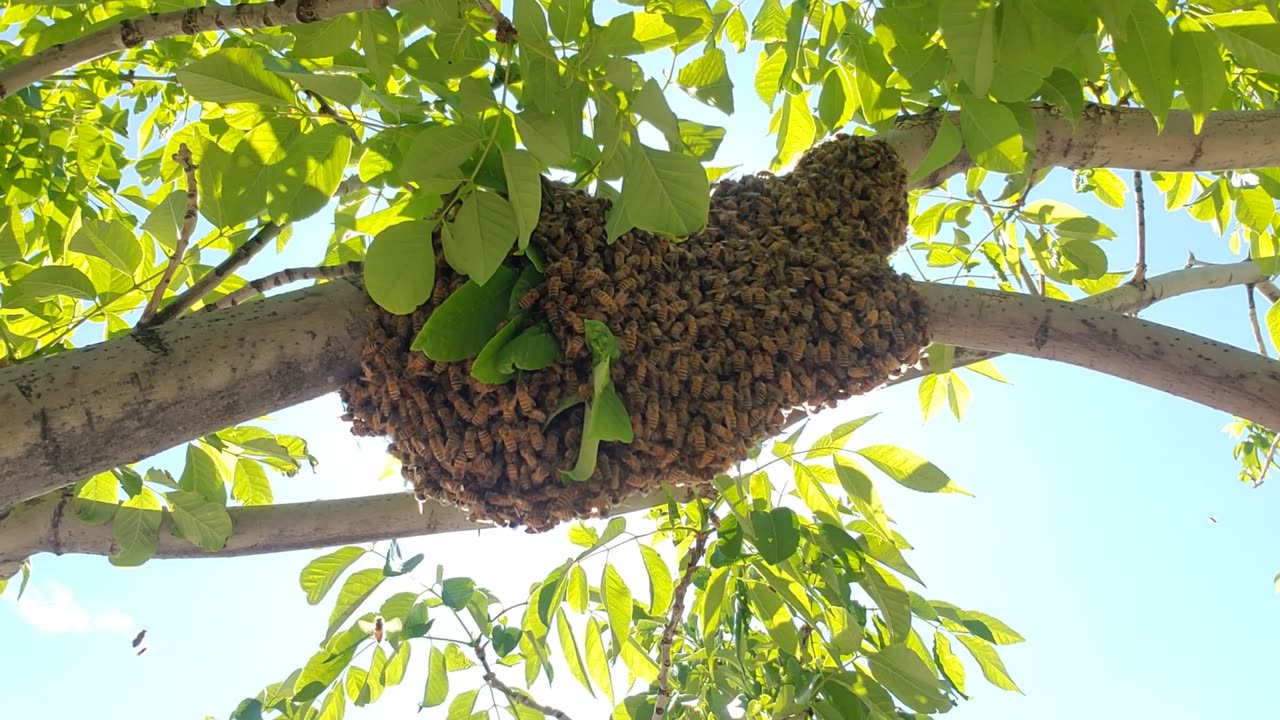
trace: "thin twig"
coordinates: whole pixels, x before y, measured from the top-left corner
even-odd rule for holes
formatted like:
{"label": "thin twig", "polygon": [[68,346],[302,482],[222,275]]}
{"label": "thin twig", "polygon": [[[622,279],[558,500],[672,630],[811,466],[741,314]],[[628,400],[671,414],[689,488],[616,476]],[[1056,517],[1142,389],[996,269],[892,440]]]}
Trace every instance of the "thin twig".
{"label": "thin twig", "polygon": [[670,702],[671,694],[669,677],[671,666],[671,649],[676,629],[684,613],[685,595],[700,561],[705,551],[706,542],[710,533],[710,529],[698,533],[688,556],[688,562],[683,575],[675,590],[673,603],[668,620],[659,644],[660,659],[659,660],[658,691],[652,716],[654,720],[662,720]]}
{"label": "thin twig", "polygon": [[315,92],[310,90],[304,90],[304,93],[316,103],[318,110],[321,114],[334,120],[345,127],[347,133],[353,142],[358,144],[360,140],[359,136],[350,123],[330,104],[326,98]]}
{"label": "thin twig", "polygon": [[1254,285],[1246,285],[1247,302],[1248,312],[1259,354],[1265,357],[1269,357],[1264,339],[1259,322],[1254,296]]}
{"label": "thin twig", "polygon": [[191,307],[222,283],[225,278],[233,273],[249,261],[258,252],[278,236],[285,226],[268,222],[210,272],[194,283],[183,293],[174,299],[162,310],[157,313],[150,323],[139,323],[139,327],[149,327],[162,324],[176,317]]}
{"label": "thin twig", "polygon": [[180,232],[166,268],[142,313],[139,325],[146,325],[153,319],[161,301],[185,255],[198,220],[198,202],[196,170],[189,147],[182,142],[177,152],[171,157],[185,172],[187,183],[187,201]]}
{"label": "thin twig", "polygon": [[[1280,289],[1272,282],[1268,280],[1264,280],[1253,284],[1259,292],[1273,304],[1280,303]],[[1222,266],[1224,263],[1216,263],[1200,260],[1193,253],[1188,252],[1188,261],[1184,268]]]}
{"label": "thin twig", "polygon": [[316,279],[332,280],[357,274],[362,271],[363,263],[358,261],[352,261],[341,265],[313,267],[289,268],[249,282],[247,286],[237,290],[204,307],[203,311],[211,311],[229,308],[284,285],[305,280]]}
{"label": "thin twig", "polygon": [[1133,276],[1129,282],[1140,287],[1145,283],[1147,269],[1146,258],[1146,237],[1145,204],[1142,171],[1134,170],[1133,175],[1136,215],[1137,249],[1137,254]]}
{"label": "thin twig", "polygon": [[559,720],[571,720],[567,714],[560,710],[539,703],[521,691],[511,688],[498,678],[489,665],[482,645],[478,643],[474,647],[475,653],[484,671],[484,681],[492,688],[496,689],[504,695],[513,706],[518,704]]}
{"label": "thin twig", "polygon": [[506,44],[514,43],[517,32],[511,21],[489,0],[476,0],[477,4],[481,11],[490,16],[496,22],[496,29],[495,36],[498,42]]}
{"label": "thin twig", "polygon": [[1280,432],[1277,432],[1271,444],[1262,464],[1262,469],[1257,479],[1253,481],[1252,487],[1256,488],[1262,485],[1268,472],[1277,451],[1277,447],[1280,446]]}

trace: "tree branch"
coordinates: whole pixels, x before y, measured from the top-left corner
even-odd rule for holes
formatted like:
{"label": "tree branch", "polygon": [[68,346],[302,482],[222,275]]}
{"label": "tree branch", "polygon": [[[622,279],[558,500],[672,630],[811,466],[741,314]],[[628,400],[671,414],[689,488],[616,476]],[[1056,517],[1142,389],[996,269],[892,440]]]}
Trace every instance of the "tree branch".
{"label": "tree branch", "polygon": [[0,370],[0,510],[106,469],[135,462],[186,441],[333,391],[360,372],[360,352],[372,314],[365,313],[370,301],[360,287],[348,281],[336,281],[215,313],[194,315],[153,329],[144,329],[98,344]]}
{"label": "tree branch", "polygon": [[32,56],[0,70],[0,100],[46,77],[98,58],[164,38],[243,28],[259,29],[308,23],[359,11],[384,8],[394,4],[393,0],[282,0],[278,2],[246,3],[230,6],[216,4],[165,13],[142,15],[117,21],[78,39],[52,46]]}
{"label": "tree branch", "polygon": [[1134,285],[1140,285],[1145,282],[1147,270],[1146,257],[1146,224],[1145,201],[1143,183],[1143,173],[1136,169],[1133,174],[1136,222],[1136,257],[1134,273],[1129,282]]}
{"label": "tree branch", "polygon": [[[429,535],[467,530],[478,531],[497,527],[490,524],[470,520],[464,510],[429,501],[419,504],[412,493],[398,493],[347,499],[229,508],[234,530],[225,547],[210,553],[167,531],[173,519],[165,510],[158,538],[157,559],[188,559],[237,557]],[[25,559],[41,552],[108,556],[117,551],[111,524],[91,525],[81,522],[66,509],[64,493],[51,493],[15,506],[6,514],[0,512],[0,578],[13,574]],[[667,501],[667,495],[661,491],[635,497],[612,509],[614,515],[642,510]]]}
{"label": "tree branch", "polygon": [[[1264,285],[1274,287],[1252,261],[1218,265],[1197,261],[1197,265],[1146,279],[1142,288],[1128,283],[1098,294],[1080,299],[1074,304],[1115,313],[1135,314],[1162,300],[1199,291],[1251,284],[1261,290]],[[957,368],[997,357],[1005,353],[986,351],[962,346],[957,347],[952,368]],[[929,374],[928,370],[912,369],[902,375],[889,381],[887,387],[915,380]]]}
{"label": "tree branch", "polygon": [[167,322],[180,315],[220,285],[225,278],[233,274],[280,234],[285,226],[269,222],[259,228],[257,232],[232,252],[214,269],[194,283],[184,292],[173,300],[152,318],[151,322],[140,322],[138,327],[142,328],[153,327]]}
{"label": "tree branch", "polygon": [[473,648],[482,667],[484,675],[483,679],[491,687],[501,692],[512,706],[519,705],[532,709],[545,716],[549,716],[558,720],[571,720],[567,714],[560,710],[537,702],[530,696],[521,691],[511,688],[495,675],[487,660],[483,647],[478,644]]}
{"label": "tree branch", "polygon": [[232,307],[284,285],[310,279],[336,279],[360,274],[364,263],[357,261],[352,261],[341,265],[298,268],[289,268],[249,282],[247,286],[237,290],[204,307],[203,311],[214,311]]}
{"label": "tree branch", "polygon": [[[1280,165],[1280,110],[1208,113],[1200,134],[1195,134],[1190,111],[1170,111],[1164,131],[1158,132],[1151,114],[1145,109],[1089,105],[1076,128],[1059,112],[1045,105],[1032,108],[1038,134],[1033,167],[1058,167],[1080,169],[1100,167],[1169,172],[1226,170]],[[919,167],[932,144],[940,123],[945,119],[957,123],[956,113],[937,113],[931,116],[909,116],[893,129],[879,136],[894,146],[907,169]],[[955,159],[911,185],[917,188],[936,186],[949,177],[973,167],[973,161],[963,150]]]}
{"label": "tree branch", "polygon": [[698,533],[689,552],[686,567],[673,593],[673,600],[668,619],[659,643],[658,688],[652,717],[656,720],[662,720],[668,708],[671,696],[669,681],[671,666],[671,648],[676,630],[684,615],[684,604],[687,591],[704,553],[707,539],[710,533],[709,529]]}
{"label": "tree branch", "polygon": [[198,218],[198,202],[196,170],[190,150],[185,143],[181,143],[177,152],[172,156],[174,160],[184,171],[188,186],[186,199],[187,201],[179,236],[176,242],[175,247],[163,274],[142,313],[139,324],[144,325],[150,323],[166,290],[185,256],[190,239],[195,229]]}
{"label": "tree branch", "polygon": [[1280,427],[1280,363],[1226,344],[1136,318],[1095,309],[1080,304],[1018,294],[938,284],[923,284],[918,287],[928,306],[933,341],[1059,361],[1103,372],[1271,427]]}

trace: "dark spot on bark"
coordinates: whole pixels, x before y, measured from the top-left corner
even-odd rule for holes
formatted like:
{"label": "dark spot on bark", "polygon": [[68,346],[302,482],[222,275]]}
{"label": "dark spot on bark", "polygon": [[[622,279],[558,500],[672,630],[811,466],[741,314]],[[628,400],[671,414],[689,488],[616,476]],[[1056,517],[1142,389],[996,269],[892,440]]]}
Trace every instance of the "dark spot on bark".
{"label": "dark spot on bark", "polygon": [[318,10],[318,3],[314,0],[299,0],[297,4],[296,16],[300,23],[310,23],[322,19]]}
{"label": "dark spot on bark", "polygon": [[167,356],[170,352],[170,348],[159,333],[155,330],[150,328],[142,328],[136,330],[132,333],[132,337],[148,351],[155,355]]}
{"label": "dark spot on bark", "polygon": [[1038,350],[1043,348],[1048,342],[1050,331],[1050,326],[1049,319],[1046,315],[1046,317],[1037,328],[1032,338],[1033,346]]}
{"label": "dark spot on bark", "polygon": [[121,21],[120,30],[120,35],[122,43],[126,48],[133,48],[143,43],[146,39],[144,33],[139,29],[134,21],[130,20]]}
{"label": "dark spot on bark", "polygon": [[47,466],[51,469],[58,470],[62,467],[62,454],[60,444],[49,426],[48,412],[43,408],[39,410],[38,417],[40,429],[39,434],[41,445],[41,449],[45,458]]}
{"label": "dark spot on bark", "polygon": [[14,383],[16,388],[28,401],[32,400],[33,394],[33,390],[29,382],[24,380],[19,380]]}
{"label": "dark spot on bark", "polygon": [[135,372],[131,372],[129,376],[129,383],[135,387],[140,393],[143,392],[143,385],[139,375]]}
{"label": "dark spot on bark", "polygon": [[201,13],[201,8],[193,8],[187,10],[184,14],[181,21],[181,27],[184,35],[190,35],[197,34],[199,27],[199,21]]}
{"label": "dark spot on bark", "polygon": [[67,506],[73,499],[71,488],[64,488],[60,493],[59,501],[55,506],[51,516],[49,538],[52,552],[57,555],[62,555],[62,544],[60,536],[60,525]]}
{"label": "dark spot on bark", "polygon": [[7,88],[4,84],[0,84],[0,99],[6,98],[9,94]]}
{"label": "dark spot on bark", "polygon": [[1197,164],[1203,153],[1203,148],[1204,136],[1201,134],[1197,134],[1193,141],[1193,152],[1191,157],[1188,162],[1189,167],[1195,167]]}
{"label": "dark spot on bark", "polygon": [[86,424],[90,432],[96,432],[96,428],[95,417],[92,411],[88,406],[83,406],[83,412]]}

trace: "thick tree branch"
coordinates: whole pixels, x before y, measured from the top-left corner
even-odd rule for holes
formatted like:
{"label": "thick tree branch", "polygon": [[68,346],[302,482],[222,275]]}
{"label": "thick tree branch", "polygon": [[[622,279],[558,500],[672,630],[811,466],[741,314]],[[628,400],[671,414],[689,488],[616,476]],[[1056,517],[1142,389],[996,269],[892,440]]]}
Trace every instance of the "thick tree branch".
{"label": "thick tree branch", "polygon": [[258,29],[308,23],[363,10],[386,8],[392,3],[387,0],[282,0],[278,2],[246,3],[230,6],[216,4],[159,14],[142,15],[112,23],[82,38],[55,45],[0,71],[0,100],[46,77],[98,58],[163,38],[242,28]]}
{"label": "thick tree branch", "polygon": [[[1159,133],[1149,112],[1143,109],[1089,105],[1077,128],[1053,108],[1042,106],[1033,109],[1038,136],[1034,160],[1035,167],[1091,168],[1100,167],[1163,172],[1220,170],[1280,166],[1280,111],[1221,112],[1208,114],[1200,134],[1195,134],[1190,111],[1170,111],[1164,131]],[[895,146],[906,168],[919,168],[933,141],[940,122],[949,118],[955,123],[954,113],[938,113],[932,117],[913,116],[880,137]],[[913,187],[931,187],[973,166],[973,160],[963,151],[955,159],[915,183]]]}
{"label": "thick tree branch", "polygon": [[[1076,304],[1115,313],[1135,314],[1165,299],[1200,291],[1242,285],[1273,286],[1252,261],[1220,265],[1197,262],[1196,266],[1148,278],[1144,282],[1142,288],[1132,284],[1124,284],[1110,290],[1078,300]],[[956,368],[998,357],[1005,353],[958,347],[952,364]],[[891,386],[914,380],[929,374],[927,370],[913,369],[886,383]]]}
{"label": "thick tree branch", "polygon": [[84,348],[0,370],[0,512],[15,503],[48,492],[105,469],[140,460],[191,439],[333,391],[360,371],[359,354],[370,318],[367,295],[350,281],[341,280],[216,313],[202,314]]}
{"label": "thick tree branch", "polygon": [[1119,377],[1271,427],[1280,426],[1280,363],[1226,344],[1136,318],[1046,298],[940,284],[923,284],[918,288],[928,303],[933,341],[1007,353],[1014,353],[1068,363]]}
{"label": "thick tree branch", "polygon": [[[156,559],[220,558],[246,556],[470,530],[492,529],[494,525],[470,520],[464,510],[432,502],[418,503],[411,492],[345,499],[232,508],[233,533],[224,549],[210,553],[169,532],[171,517],[166,510],[159,534]],[[42,552],[62,554],[110,555],[117,551],[110,523],[92,526],[79,521],[64,504],[64,493],[51,493],[16,506],[6,515],[0,512],[0,578],[13,574],[25,559]],[[614,515],[646,509],[667,500],[664,491],[635,497],[612,510]]]}

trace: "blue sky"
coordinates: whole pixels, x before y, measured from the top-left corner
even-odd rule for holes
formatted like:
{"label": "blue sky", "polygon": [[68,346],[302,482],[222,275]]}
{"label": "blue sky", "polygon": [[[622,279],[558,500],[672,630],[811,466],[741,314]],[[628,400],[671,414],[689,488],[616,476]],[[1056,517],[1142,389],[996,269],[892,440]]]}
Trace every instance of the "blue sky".
{"label": "blue sky", "polygon": [[[970,666],[972,700],[945,717],[989,720],[1132,717],[1190,718],[1258,715],[1269,705],[1280,634],[1272,577],[1280,567],[1280,525],[1271,521],[1278,506],[1272,483],[1255,490],[1238,483],[1224,414],[1085,370],[1031,359],[1003,358],[997,364],[1013,384],[1005,386],[968,374],[976,398],[962,423],[943,416],[923,426],[913,384],[877,392],[819,416],[819,427],[880,410],[883,415],[860,432],[854,444],[890,442],[913,449],[938,464],[976,497],[918,495],[884,482],[880,486],[889,512],[916,547],[908,558],[929,585],[924,594],[999,616],[1024,635],[1028,642],[1001,651],[1024,696],[984,686]],[[39,556],[29,595],[17,604],[12,590],[0,599],[0,636],[7,654],[0,680],[7,716],[130,718],[134,720],[225,717],[238,701],[302,664],[323,632],[329,606],[309,607],[297,585],[297,573],[319,550],[245,559],[156,562],[123,571],[98,558]],[[291,500],[389,492],[400,489],[397,479],[378,481],[386,460],[379,442],[348,435],[335,396],[277,413],[272,426],[308,437],[322,463],[318,473],[276,480],[277,496]],[[571,550],[560,530],[540,536],[492,530],[408,541],[405,551],[426,553],[425,569],[442,562],[449,574],[468,575],[512,603]],[[1169,300],[1144,313],[1144,317],[1252,349],[1242,287]],[[1205,260],[1231,260],[1225,241],[1182,214],[1166,214],[1155,190],[1148,185],[1149,263],[1154,274],[1182,267],[1189,249]],[[769,162],[764,108],[741,73],[733,126],[716,162],[757,170]],[[1108,222],[1121,235],[1108,250],[1117,271],[1132,261],[1132,210],[1116,211],[1071,192],[1068,175],[1059,173],[1034,196],[1062,198]],[[286,255],[261,257],[246,274],[318,261],[328,232],[321,218],[298,228]],[[347,710],[355,718],[399,718],[413,715],[425,675],[425,653],[420,653],[402,687],[367,711]],[[539,697],[580,717],[602,717],[565,678]],[[724,124],[723,115],[677,100],[681,116]],[[139,627],[148,628],[150,651],[136,658],[127,641]],[[752,56],[735,69],[751,73]]]}

